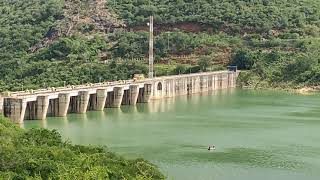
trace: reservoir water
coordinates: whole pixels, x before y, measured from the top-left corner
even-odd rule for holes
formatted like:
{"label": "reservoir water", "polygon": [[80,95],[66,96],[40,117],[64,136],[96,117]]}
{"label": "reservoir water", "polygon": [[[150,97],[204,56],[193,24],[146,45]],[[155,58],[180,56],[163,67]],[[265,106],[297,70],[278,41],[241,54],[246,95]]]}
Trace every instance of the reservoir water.
{"label": "reservoir water", "polygon": [[[291,180],[318,180],[320,176],[320,95],[300,95],[274,91],[228,90],[188,97],[186,96],[154,101],[148,104],[139,104],[135,107],[131,106],[126,106],[119,109],[107,109],[103,112],[89,112],[85,114],[71,114],[64,118],[49,118],[45,121],[25,121],[24,128],[42,127],[50,129],[57,129],[65,138],[77,144],[106,145],[110,150],[129,158],[144,158],[159,166],[162,172],[170,179],[207,179],[227,180],[231,179],[252,180],[268,180],[272,179]],[[207,150],[209,145],[216,145],[216,150],[212,152]]]}

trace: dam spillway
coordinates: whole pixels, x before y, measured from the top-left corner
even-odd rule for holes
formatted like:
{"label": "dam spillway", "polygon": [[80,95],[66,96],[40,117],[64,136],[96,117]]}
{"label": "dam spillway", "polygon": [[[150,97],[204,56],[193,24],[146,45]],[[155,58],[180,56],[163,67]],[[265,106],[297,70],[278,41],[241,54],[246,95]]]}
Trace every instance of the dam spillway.
{"label": "dam spillway", "polygon": [[220,71],[216,72],[212,72],[166,76],[149,79],[139,80],[132,80],[100,83],[84,85],[45,89],[33,91],[19,92],[14,92],[0,95],[0,113],[2,112],[4,116],[9,118],[14,122],[21,123],[25,120],[32,120],[34,119],[43,120],[50,116],[57,117],[64,117],[69,113],[85,113],[88,111],[101,111],[105,108],[118,108],[124,105],[136,105],[136,103],[147,103],[152,100],[184,95],[191,95],[191,94],[230,88],[236,87],[236,80],[238,72],[230,71]]}

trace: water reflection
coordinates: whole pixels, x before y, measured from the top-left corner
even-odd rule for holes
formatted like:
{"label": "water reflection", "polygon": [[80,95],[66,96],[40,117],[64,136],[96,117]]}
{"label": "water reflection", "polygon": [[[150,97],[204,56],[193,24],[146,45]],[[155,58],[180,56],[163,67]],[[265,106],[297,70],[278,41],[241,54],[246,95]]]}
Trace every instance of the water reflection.
{"label": "water reflection", "polygon": [[172,110],[174,110],[175,106],[174,104],[175,100],[173,99],[165,98],[167,99],[159,100],[155,100],[151,101],[147,104],[144,106],[146,106],[144,110],[148,113],[160,113]]}
{"label": "water reflection", "polygon": [[121,116],[123,113],[121,109],[122,108],[107,108],[106,110],[105,108],[106,115],[107,113],[107,117],[106,119],[114,121],[118,121]]}
{"label": "water reflection", "polygon": [[138,112],[137,107],[138,106],[121,106],[120,110],[121,110],[122,113],[126,114],[130,114],[134,115]]}
{"label": "water reflection", "polygon": [[148,105],[147,107],[145,103],[140,103],[136,105],[137,111],[139,113],[145,113],[149,111],[148,109],[149,109]]}

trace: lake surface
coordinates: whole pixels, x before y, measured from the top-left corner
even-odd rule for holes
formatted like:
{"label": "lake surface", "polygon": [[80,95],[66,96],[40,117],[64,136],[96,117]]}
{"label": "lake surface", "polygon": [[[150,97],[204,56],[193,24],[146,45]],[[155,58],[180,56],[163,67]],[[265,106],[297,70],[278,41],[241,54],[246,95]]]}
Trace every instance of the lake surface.
{"label": "lake surface", "polygon": [[[89,112],[85,114],[71,114],[64,118],[50,118],[45,121],[28,121],[24,123],[24,128],[41,127],[56,129],[66,138],[77,144],[83,144],[106,145],[113,151],[128,158],[135,158],[142,157],[152,162],[160,167],[161,171],[171,179],[208,179],[227,180],[231,179],[252,180],[268,180],[272,179],[291,180],[318,180],[320,176],[320,95],[310,95],[306,96],[273,91],[229,90],[202,95],[195,95],[191,97],[180,97],[155,101],[148,104],[139,104],[135,107],[127,106],[120,109],[107,109],[103,112]],[[213,144],[217,147],[213,153],[207,150],[208,146]]]}

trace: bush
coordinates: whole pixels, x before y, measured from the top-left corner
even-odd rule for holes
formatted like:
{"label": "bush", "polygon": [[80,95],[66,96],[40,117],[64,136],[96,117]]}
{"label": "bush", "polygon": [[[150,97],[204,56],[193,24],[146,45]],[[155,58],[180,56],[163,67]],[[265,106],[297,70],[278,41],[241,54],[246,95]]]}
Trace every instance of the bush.
{"label": "bush", "polygon": [[71,144],[62,140],[60,134],[56,131],[51,131],[43,129],[38,129],[24,130],[17,127],[7,120],[0,117],[0,179],[164,179],[164,176],[161,174],[156,166],[144,160],[126,160],[121,157],[107,151],[106,148],[90,146],[71,145]]}
{"label": "bush", "polygon": [[254,57],[252,53],[250,53],[250,50],[246,49],[239,49],[241,50],[237,50],[234,54],[233,52],[232,63],[232,65],[236,65],[240,70],[250,70],[252,67],[254,63]]}
{"label": "bush", "polygon": [[186,69],[186,73],[196,73],[200,72],[201,69],[200,66],[191,66],[193,67],[188,67],[190,68]]}
{"label": "bush", "polygon": [[177,74],[185,74],[187,69],[188,68],[184,65],[177,65],[175,69],[174,68],[174,73]]}
{"label": "bush", "polygon": [[210,66],[211,62],[211,58],[209,57],[201,57],[198,61],[198,66],[199,66],[201,71],[204,72],[206,72],[208,67]]}

